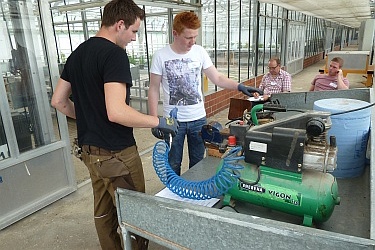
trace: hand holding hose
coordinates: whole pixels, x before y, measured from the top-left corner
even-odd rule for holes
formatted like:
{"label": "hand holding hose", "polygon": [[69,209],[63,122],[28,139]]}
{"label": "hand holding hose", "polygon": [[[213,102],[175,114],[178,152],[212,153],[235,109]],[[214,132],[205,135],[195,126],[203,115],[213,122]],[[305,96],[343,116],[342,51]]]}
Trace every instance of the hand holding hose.
{"label": "hand holding hose", "polygon": [[254,93],[258,93],[259,95],[263,95],[263,91],[260,89],[253,87],[244,85],[243,83],[240,83],[237,88],[239,88],[237,89],[246,95],[252,97]]}
{"label": "hand holding hose", "polygon": [[159,125],[156,127],[151,129],[152,133],[156,138],[161,139],[165,139],[165,135],[166,137],[169,133],[173,138],[177,133],[179,125],[177,120],[176,118],[168,117],[170,118],[159,117]]}

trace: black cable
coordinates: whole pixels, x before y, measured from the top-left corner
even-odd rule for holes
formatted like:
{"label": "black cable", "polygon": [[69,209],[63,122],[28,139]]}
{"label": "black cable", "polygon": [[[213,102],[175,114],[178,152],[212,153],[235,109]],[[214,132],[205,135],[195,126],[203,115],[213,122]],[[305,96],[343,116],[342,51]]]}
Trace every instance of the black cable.
{"label": "black cable", "polygon": [[[341,112],[330,114],[329,116],[339,115],[344,114],[361,110],[369,108],[375,105],[375,103],[373,103],[366,106],[359,108],[351,110],[349,110]],[[285,111],[291,111],[305,113],[306,111],[307,110],[293,109],[288,109]],[[231,123],[237,120],[241,120],[240,116],[239,118],[238,118],[231,120],[224,125],[226,126]],[[249,120],[246,119],[248,123],[249,123]]]}
{"label": "black cable", "polygon": [[224,207],[228,207],[232,208],[235,212],[239,213],[239,212],[234,206],[228,205],[224,205],[222,206],[218,209],[223,209]]}
{"label": "black cable", "polygon": [[339,115],[343,114],[357,111],[365,109],[375,105],[375,103],[372,103],[372,104],[359,108],[351,110],[340,112],[331,114],[330,116]]}
{"label": "black cable", "polygon": [[242,119],[242,117],[239,117],[237,118],[229,120],[227,123],[226,122],[224,126],[226,126],[231,123],[234,122],[243,120]]}
{"label": "black cable", "polygon": [[304,113],[306,112],[306,110],[292,109],[287,109],[287,111],[292,111]]}
{"label": "black cable", "polygon": [[[330,116],[339,115],[348,113],[357,111],[372,107],[373,105],[374,107],[375,103],[371,103],[373,104],[370,104],[366,106],[359,108],[351,110],[349,110],[341,112],[330,114]],[[306,110],[294,109],[287,109],[287,111],[292,111],[304,113],[306,112]]]}
{"label": "black cable", "polygon": [[[225,126],[225,127],[234,122],[239,121],[243,121],[243,119],[245,120],[247,125],[251,125],[253,124],[251,120],[252,119],[248,119],[245,117],[237,117],[239,118],[232,119],[223,125]],[[250,114],[249,112],[248,114]]]}
{"label": "black cable", "polygon": [[260,171],[260,167],[258,166],[257,170],[258,174],[257,178],[255,182],[249,182],[241,178],[238,178],[240,181],[248,185],[254,186],[255,185],[259,182],[261,173]]}
{"label": "black cable", "polygon": [[[357,111],[369,108],[375,105],[375,103],[371,103],[373,104],[370,104],[366,106],[359,108],[351,110],[349,110],[341,112],[330,114],[330,116],[339,115],[348,113]],[[305,113],[306,111],[307,110],[295,109],[288,109],[285,111],[291,111]]]}

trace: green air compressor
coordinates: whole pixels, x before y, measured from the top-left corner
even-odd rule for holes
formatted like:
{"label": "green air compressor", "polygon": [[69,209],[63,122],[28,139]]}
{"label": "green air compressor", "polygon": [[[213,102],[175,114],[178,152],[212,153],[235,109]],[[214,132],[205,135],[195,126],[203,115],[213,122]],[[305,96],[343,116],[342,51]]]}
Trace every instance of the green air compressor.
{"label": "green air compressor", "polygon": [[[230,205],[231,199],[239,200],[291,214],[303,217],[303,225],[312,226],[313,221],[320,222],[327,221],[333,212],[335,205],[339,205],[338,187],[335,177],[330,174],[336,166],[337,152],[335,137],[329,138],[330,143],[327,142],[327,131],[331,125],[329,113],[313,111],[309,111],[305,113],[296,115],[259,126],[254,126],[247,130],[243,145],[245,159],[242,164],[244,168],[240,171],[240,177],[237,182],[224,196],[223,205]],[[238,127],[232,131],[239,131]]]}

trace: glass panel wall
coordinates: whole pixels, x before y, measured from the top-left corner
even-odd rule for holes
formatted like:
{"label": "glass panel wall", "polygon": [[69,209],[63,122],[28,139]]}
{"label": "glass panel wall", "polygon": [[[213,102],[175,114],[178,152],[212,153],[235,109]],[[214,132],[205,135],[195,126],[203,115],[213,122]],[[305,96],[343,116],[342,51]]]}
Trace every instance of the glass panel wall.
{"label": "glass panel wall", "polygon": [[300,58],[303,58],[304,47],[305,29],[305,25],[306,24],[302,23],[292,22],[294,23],[290,23],[290,30],[288,42],[288,51],[287,58],[288,62],[290,62],[296,60]]}
{"label": "glass panel wall", "polygon": [[282,45],[283,35],[285,35],[285,18],[283,18],[283,13],[284,9],[275,5],[263,3],[260,3],[259,31],[258,42],[258,74],[262,74],[268,72],[267,65],[269,59],[273,57],[277,57],[281,58],[282,49]]}
{"label": "glass panel wall", "polygon": [[[255,52],[254,33],[256,21],[255,19],[256,11],[253,6],[257,1],[246,1],[242,0],[228,1],[222,1],[204,0],[202,3],[202,46],[206,49],[219,72],[235,80],[242,81],[247,80],[253,76],[253,59]],[[220,89],[210,83],[210,89]]]}
{"label": "glass panel wall", "polygon": [[[1,140],[0,145],[2,149],[0,155],[6,154],[3,149],[9,148],[10,157],[14,157],[21,153],[53,142],[60,138],[59,134],[52,124],[56,124],[54,109],[50,108],[51,88],[51,80],[42,32],[42,26],[37,2],[21,1],[0,1],[1,8],[0,19],[1,34],[0,45],[1,50],[0,57],[0,70],[3,93],[1,95],[2,99],[1,112],[2,119],[0,131],[0,136]],[[9,140],[14,134],[17,140]]]}
{"label": "glass panel wall", "polygon": [[254,31],[256,28],[257,19],[256,21],[256,8],[254,8],[255,2],[253,1],[245,1],[241,1],[241,3],[239,18],[240,21],[239,24],[240,29],[239,38],[240,43],[238,60],[240,65],[239,70],[240,80],[250,79],[250,78],[254,77],[254,71],[252,70],[254,61],[255,54],[255,50]]}
{"label": "glass panel wall", "polygon": [[320,53],[320,52],[324,51],[324,45],[326,33],[326,27],[325,22],[323,19],[319,19],[311,16],[307,16],[306,19],[306,31],[305,52],[305,58],[307,58]]}
{"label": "glass panel wall", "polygon": [[[100,7],[85,9],[85,11],[77,10],[72,11],[63,13],[59,12],[56,8],[61,5],[60,1],[50,3],[51,10],[53,21],[54,34],[55,34],[56,47],[58,54],[58,64],[64,64],[67,58],[75,48],[77,48],[79,44],[96,34],[100,27],[100,23],[102,14],[102,7]],[[67,1],[67,3],[73,4],[74,2]]]}
{"label": "glass panel wall", "polygon": [[[131,63],[137,68],[136,72],[141,80],[141,88],[147,88],[149,73],[148,69],[155,51],[172,42],[171,31],[171,23],[173,19],[173,15],[180,11],[187,9],[197,11],[201,17],[201,36],[198,40],[207,51],[215,65],[221,73],[239,81],[242,81],[267,72],[267,62],[270,57],[280,57],[282,61],[299,57],[304,50],[304,58],[317,54],[323,50],[323,40],[326,24],[324,20],[305,15],[295,11],[290,11],[273,4],[261,3],[255,0],[235,0],[231,1],[219,0],[202,0],[200,9],[190,6],[190,9],[183,5],[176,6],[173,1],[169,4],[163,1],[156,5],[153,1],[144,0],[141,5],[146,13],[146,17],[138,33],[137,40],[128,45],[127,50]],[[104,2],[85,2],[83,7],[78,6],[78,1],[66,0],[51,0],[50,4],[54,22],[59,63],[63,63],[72,51],[83,41],[94,35],[99,28]],[[292,34],[293,37],[301,36],[301,31],[306,37],[305,42],[291,46],[286,45],[286,34],[289,20],[306,24],[305,33],[302,27],[297,29],[298,34]],[[219,89],[210,83],[210,90],[215,91]],[[60,11],[62,6],[65,11]],[[287,51],[289,47],[292,51]],[[253,67],[256,63],[258,67]]]}
{"label": "glass panel wall", "polygon": [[0,117],[0,161],[10,157],[10,155],[8,143],[5,133],[4,126],[1,116]]}
{"label": "glass panel wall", "polygon": [[[233,57],[231,56],[230,39],[230,34],[229,30],[230,28],[230,22],[235,20],[230,20],[230,10],[227,8],[230,6],[228,1],[220,0],[216,2],[216,18],[215,22],[216,28],[216,36],[215,34],[216,42],[216,50],[214,55],[210,55],[216,59],[217,65],[218,70],[225,75],[229,76],[230,63],[233,63]],[[233,40],[233,44],[235,43]]]}

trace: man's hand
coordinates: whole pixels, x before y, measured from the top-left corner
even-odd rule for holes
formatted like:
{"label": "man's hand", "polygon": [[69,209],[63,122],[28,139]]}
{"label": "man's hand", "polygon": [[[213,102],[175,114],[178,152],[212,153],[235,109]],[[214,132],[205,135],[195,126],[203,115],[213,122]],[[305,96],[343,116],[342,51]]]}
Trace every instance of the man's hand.
{"label": "man's hand", "polygon": [[[268,95],[267,95],[263,93],[263,97],[262,101],[266,101],[270,98],[270,94]],[[259,93],[258,92],[254,92],[253,95],[253,96],[255,99],[259,99],[260,97]]]}
{"label": "man's hand", "polygon": [[153,135],[158,138],[161,139],[165,139],[165,136],[169,134],[170,134],[174,137],[177,133],[179,125],[177,119],[173,118],[169,118],[159,117],[159,125],[156,127],[151,129]]}
{"label": "man's hand", "polygon": [[152,128],[151,131],[154,136],[159,139],[164,139],[164,134],[160,129],[156,128]]}
{"label": "man's hand", "polygon": [[343,78],[343,73],[341,69],[340,68],[337,72],[337,76]]}
{"label": "man's hand", "polygon": [[253,96],[254,93],[258,93],[259,95],[263,95],[263,91],[260,89],[249,86],[245,86],[244,84],[240,83],[238,86],[238,90],[245,94],[245,95],[249,96]]}

